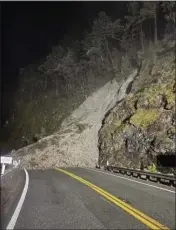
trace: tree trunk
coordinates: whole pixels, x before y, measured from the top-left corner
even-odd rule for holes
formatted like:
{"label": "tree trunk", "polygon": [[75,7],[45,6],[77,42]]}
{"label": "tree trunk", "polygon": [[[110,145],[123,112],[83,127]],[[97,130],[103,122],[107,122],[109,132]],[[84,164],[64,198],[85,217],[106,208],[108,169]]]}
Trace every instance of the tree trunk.
{"label": "tree trunk", "polygon": [[142,26],[142,22],[140,23],[141,37],[141,44],[143,55],[144,53],[144,47],[143,34]]}
{"label": "tree trunk", "polygon": [[33,100],[33,86],[32,84],[31,91],[31,100]]}
{"label": "tree trunk", "polygon": [[45,80],[45,89],[47,89],[47,79],[48,77],[46,75]]}
{"label": "tree trunk", "polygon": [[176,20],[176,12],[172,12],[172,19],[173,17],[174,24],[174,26],[176,22],[175,18]]}
{"label": "tree trunk", "polygon": [[121,74],[122,68],[121,70],[122,64],[122,57],[121,55],[118,59],[118,69]]}
{"label": "tree trunk", "polygon": [[58,95],[57,82],[57,76],[56,79],[56,97]]}
{"label": "tree trunk", "polygon": [[157,20],[156,11],[155,13],[154,19],[155,23],[155,46],[157,43],[157,39],[158,41],[157,34]]}
{"label": "tree trunk", "polygon": [[105,40],[107,48],[108,53],[112,64],[113,68],[116,69],[111,55],[108,45],[108,41],[106,40]]}

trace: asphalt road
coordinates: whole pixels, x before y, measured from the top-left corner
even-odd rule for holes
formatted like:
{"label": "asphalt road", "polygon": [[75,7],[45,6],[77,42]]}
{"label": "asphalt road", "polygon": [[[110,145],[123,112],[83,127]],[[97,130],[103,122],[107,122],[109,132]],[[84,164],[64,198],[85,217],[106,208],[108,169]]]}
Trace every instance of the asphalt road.
{"label": "asphalt road", "polygon": [[131,178],[133,181],[129,180],[130,177],[113,174],[102,171],[79,168],[67,168],[66,170],[103,189],[103,192],[96,188],[95,190],[90,186],[81,181],[55,169],[47,170],[38,170],[28,171],[29,175],[29,185],[26,196],[15,226],[15,229],[152,229],[139,219],[144,217],[136,218],[134,214],[119,205],[118,202],[111,202],[110,195],[104,195],[106,191],[143,213],[170,229],[175,229],[175,197],[174,188],[150,182],[141,181],[145,184],[138,183],[142,180]]}
{"label": "asphalt road", "polygon": [[1,199],[0,205],[1,209],[1,214],[0,229],[5,229],[5,228],[9,222],[11,217],[13,214],[16,207],[18,203],[18,201],[22,193],[25,181],[25,177],[24,170],[12,169],[14,170],[10,171],[2,176],[1,177],[0,189]]}

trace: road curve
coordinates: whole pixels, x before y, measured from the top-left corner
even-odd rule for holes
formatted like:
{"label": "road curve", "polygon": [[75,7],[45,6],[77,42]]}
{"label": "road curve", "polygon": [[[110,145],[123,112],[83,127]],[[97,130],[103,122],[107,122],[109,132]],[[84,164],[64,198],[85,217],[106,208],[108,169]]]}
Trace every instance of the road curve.
{"label": "road curve", "polygon": [[[157,184],[143,181],[144,185],[121,177],[117,177],[109,173],[105,173],[101,171],[82,168],[66,168],[65,171],[72,173],[70,176],[56,169],[42,170],[34,170],[28,171],[29,175],[29,185],[26,197],[15,225],[14,229],[163,229],[159,227],[155,228],[151,227],[157,223],[162,225],[167,229],[175,229],[175,194],[174,189],[167,186]],[[119,203],[121,201],[137,210],[134,212],[127,208]],[[148,225],[149,221],[146,219],[151,218],[151,225]],[[136,211],[140,213],[141,217],[137,217]],[[112,201],[117,197],[120,201]],[[115,198],[109,198],[112,194]],[[146,215],[145,219],[142,215]],[[146,185],[147,183],[151,186]]]}

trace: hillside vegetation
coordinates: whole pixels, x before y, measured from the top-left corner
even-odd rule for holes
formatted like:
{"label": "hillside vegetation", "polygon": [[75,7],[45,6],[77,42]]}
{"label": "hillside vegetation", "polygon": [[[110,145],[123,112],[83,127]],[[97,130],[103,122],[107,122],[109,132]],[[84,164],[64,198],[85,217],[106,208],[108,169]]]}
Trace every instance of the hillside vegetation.
{"label": "hillside vegetation", "polygon": [[[22,69],[19,78],[19,87],[13,99],[14,105],[11,111],[11,116],[2,129],[1,147],[7,147],[17,149],[30,145],[19,152],[20,156],[28,154],[27,150],[43,143],[40,152],[42,157],[48,146],[45,142],[55,135],[55,142],[59,142],[58,134],[67,133],[65,143],[69,140],[68,136],[70,132],[69,128],[63,130],[63,123],[67,126],[67,122],[74,115],[74,127],[71,132],[84,133],[88,129],[93,130],[87,135],[95,137],[94,150],[96,156],[91,155],[91,160],[86,156],[86,163],[81,165],[92,165],[98,158],[98,147],[100,151],[100,161],[104,162],[109,156],[114,164],[118,158],[118,151],[124,150],[124,160],[129,151],[129,142],[135,143],[130,139],[119,135],[124,132],[144,135],[152,124],[173,110],[173,94],[169,89],[173,84],[175,33],[175,2],[164,1],[166,2],[124,2],[127,14],[122,18],[113,19],[104,12],[100,12],[93,22],[91,30],[85,32],[81,40],[72,41],[71,35],[67,42],[59,41],[57,46],[53,47],[50,53],[38,64],[31,64]],[[63,153],[66,166],[72,161],[72,165],[79,165],[79,155],[75,156],[77,149],[71,153],[72,145],[70,145],[70,151],[65,161],[66,148]],[[92,118],[84,123],[79,123],[80,114],[87,114]],[[111,119],[106,114],[111,114],[111,109],[118,102],[115,118]],[[57,155],[57,151],[53,150],[45,158],[46,163],[51,158]],[[101,100],[96,101],[101,105],[94,104],[99,91],[103,91]],[[85,136],[81,141],[91,145],[91,140]],[[115,138],[116,147],[110,146],[110,139]],[[103,121],[103,126],[99,133],[100,137],[98,146],[98,133]],[[106,86],[113,87],[112,95]],[[33,157],[32,164],[40,160]],[[96,123],[96,131],[90,128]],[[27,157],[25,162],[31,161],[31,157]],[[171,146],[169,141],[163,146]],[[73,145],[80,142],[75,139]],[[139,151],[146,152],[140,146]],[[140,161],[136,160],[135,164],[139,165]],[[129,94],[123,102],[125,94]],[[157,94],[162,91],[164,96]],[[58,162],[50,163],[46,167]],[[88,105],[84,106],[88,99]],[[103,101],[107,108],[103,107]],[[152,133],[152,129],[148,135]],[[53,145],[53,141],[49,145]]]}

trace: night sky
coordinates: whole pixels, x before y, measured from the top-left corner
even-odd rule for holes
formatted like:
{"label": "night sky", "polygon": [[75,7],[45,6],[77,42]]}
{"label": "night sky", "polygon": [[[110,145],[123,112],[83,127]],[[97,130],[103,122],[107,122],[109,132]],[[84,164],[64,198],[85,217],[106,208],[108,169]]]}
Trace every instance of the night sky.
{"label": "night sky", "polygon": [[[81,4],[70,3],[54,2],[52,4],[47,2],[40,3],[36,2],[26,2],[8,3],[8,2],[3,4],[2,9],[2,29],[3,41],[2,39],[3,47],[3,71],[6,76],[17,71],[21,67],[34,62],[40,58],[45,54],[48,49],[49,45],[54,43],[58,40],[66,33],[67,33],[72,24],[82,23],[82,27],[84,19],[79,21],[79,19],[82,18]],[[77,13],[75,15],[75,9]]]}
{"label": "night sky", "polygon": [[[3,106],[6,112],[6,107],[11,106],[9,103],[11,97],[13,97],[13,93],[18,85],[18,78],[19,68],[24,67],[28,64],[34,63],[46,55],[51,48],[52,45],[56,44],[66,34],[72,35],[73,39],[80,38],[82,32],[86,29],[91,28],[92,22],[100,11],[104,11],[109,15],[116,16],[117,18],[124,6],[124,3],[112,2],[5,2],[1,3],[1,28],[2,38],[1,42],[2,52],[2,87],[1,92],[3,92]],[[6,119],[7,113],[5,112],[3,116],[3,120]]]}

